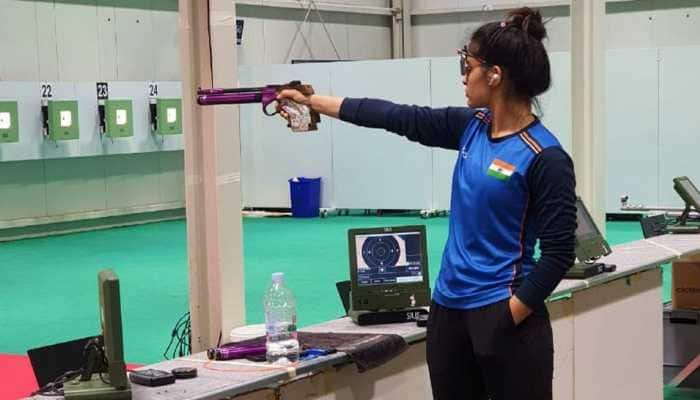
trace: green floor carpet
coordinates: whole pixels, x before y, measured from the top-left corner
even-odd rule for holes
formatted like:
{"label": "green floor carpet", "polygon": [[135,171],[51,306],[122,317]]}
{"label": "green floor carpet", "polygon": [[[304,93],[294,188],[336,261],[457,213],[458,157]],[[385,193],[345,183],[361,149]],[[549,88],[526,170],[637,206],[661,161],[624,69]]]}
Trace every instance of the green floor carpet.
{"label": "green floor carpet", "polygon": [[700,400],[700,390],[686,389],[681,389],[665,387],[664,390],[664,400]]}
{"label": "green floor carpet", "polygon": [[29,348],[99,333],[99,324],[97,296],[97,271],[109,267],[114,269],[120,278],[126,359],[132,362],[145,363],[159,360],[170,335],[169,331],[176,320],[188,307],[188,293],[186,259],[186,238],[184,222],[179,221],[37,239],[0,243],[0,332],[0,353],[23,353]]}
{"label": "green floor carpet", "polygon": [[[98,333],[96,274],[99,269],[113,267],[120,277],[121,285],[125,349],[125,356],[129,362],[148,363],[159,361],[168,342],[173,324],[187,310],[188,298],[185,221],[176,221],[37,239],[0,243],[0,339],[0,353],[22,354],[29,348]],[[289,285],[297,296],[298,318],[301,326],[324,321],[341,315],[342,307],[337,297],[334,282],[348,278],[347,229],[355,227],[423,224],[427,225],[431,283],[436,277],[447,232],[447,217],[422,220],[414,216],[398,217],[376,217],[349,216],[307,220],[286,218],[276,219],[248,218],[244,220],[244,249],[247,323],[263,322],[262,297],[272,272],[285,271]],[[639,239],[641,234],[638,223],[608,222],[607,232],[611,245]],[[664,297],[669,298],[669,283],[664,281]]]}

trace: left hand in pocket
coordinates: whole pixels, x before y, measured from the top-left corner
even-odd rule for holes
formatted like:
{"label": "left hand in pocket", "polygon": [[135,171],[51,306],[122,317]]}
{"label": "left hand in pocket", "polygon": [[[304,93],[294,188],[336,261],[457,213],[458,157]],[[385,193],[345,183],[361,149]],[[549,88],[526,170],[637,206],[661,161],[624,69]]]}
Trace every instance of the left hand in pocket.
{"label": "left hand in pocket", "polygon": [[521,301],[515,296],[512,296],[509,301],[509,305],[514,325],[518,325],[533,312]]}

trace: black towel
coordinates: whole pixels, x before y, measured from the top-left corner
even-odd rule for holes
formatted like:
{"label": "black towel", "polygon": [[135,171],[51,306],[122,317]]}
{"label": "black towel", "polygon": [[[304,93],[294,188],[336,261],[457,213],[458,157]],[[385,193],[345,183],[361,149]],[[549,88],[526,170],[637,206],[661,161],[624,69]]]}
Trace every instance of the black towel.
{"label": "black towel", "polygon": [[[406,350],[408,346],[403,337],[393,334],[359,334],[298,332],[298,338],[302,350],[316,348],[332,351],[338,351],[346,353],[356,365],[360,373],[377,367],[391,360]],[[267,340],[264,336],[243,341],[226,344],[222,347],[237,345],[262,344]]]}

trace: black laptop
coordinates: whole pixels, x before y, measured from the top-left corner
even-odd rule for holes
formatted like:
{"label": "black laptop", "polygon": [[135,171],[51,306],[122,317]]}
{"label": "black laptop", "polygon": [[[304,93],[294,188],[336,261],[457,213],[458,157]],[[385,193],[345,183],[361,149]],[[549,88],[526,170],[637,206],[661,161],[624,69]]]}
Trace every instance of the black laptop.
{"label": "black laptop", "polygon": [[85,363],[84,349],[87,343],[96,337],[93,336],[50,345],[28,350],[27,352],[36,379],[39,387],[42,387],[51,382],[66,372],[80,369]]}

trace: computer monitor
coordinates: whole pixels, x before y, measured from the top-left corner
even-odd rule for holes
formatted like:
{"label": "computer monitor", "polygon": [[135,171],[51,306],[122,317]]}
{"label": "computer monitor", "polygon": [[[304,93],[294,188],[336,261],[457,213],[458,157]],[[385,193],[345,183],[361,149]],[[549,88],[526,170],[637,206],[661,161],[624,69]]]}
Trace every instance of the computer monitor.
{"label": "computer monitor", "polygon": [[404,226],[402,227],[392,227],[357,229],[352,229],[348,231],[351,283],[351,309],[356,310],[393,310],[429,306],[430,294],[425,226]]}
{"label": "computer monitor", "polygon": [[599,258],[599,257],[611,254],[611,249],[595,223],[589,212],[580,198],[577,198],[576,202],[577,214],[577,226],[575,234],[575,251],[577,259],[581,262],[585,262]]}
{"label": "computer monitor", "polygon": [[685,176],[673,178],[674,185],[674,189],[683,200],[685,202],[686,208],[680,219],[681,224],[684,224],[692,207],[697,211],[700,211],[700,192],[690,179]]}

